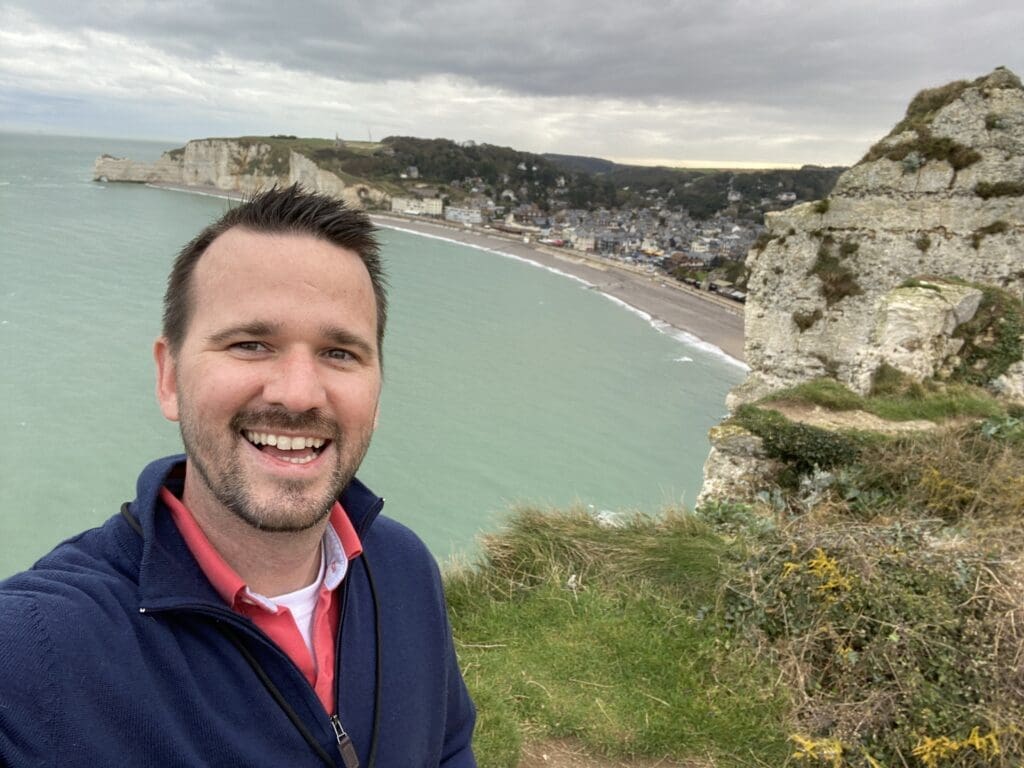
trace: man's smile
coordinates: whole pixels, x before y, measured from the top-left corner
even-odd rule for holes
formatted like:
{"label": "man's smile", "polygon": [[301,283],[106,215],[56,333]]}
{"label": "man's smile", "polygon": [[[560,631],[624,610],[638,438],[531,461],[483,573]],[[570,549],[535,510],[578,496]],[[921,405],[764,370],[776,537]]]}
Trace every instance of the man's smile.
{"label": "man's smile", "polygon": [[331,441],[323,438],[311,436],[292,436],[248,430],[243,430],[243,434],[247,441],[262,452],[281,460],[287,461],[293,464],[305,464],[316,458]]}

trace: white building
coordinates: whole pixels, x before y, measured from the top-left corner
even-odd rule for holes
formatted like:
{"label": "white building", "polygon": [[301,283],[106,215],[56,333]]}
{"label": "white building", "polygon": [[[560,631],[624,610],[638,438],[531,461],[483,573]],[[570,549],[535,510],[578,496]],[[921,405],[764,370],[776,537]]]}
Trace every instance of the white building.
{"label": "white building", "polygon": [[412,215],[417,215],[440,216],[443,214],[443,202],[441,198],[431,198],[393,197],[391,200],[391,211]]}
{"label": "white building", "polygon": [[483,223],[483,218],[480,209],[476,208],[470,208],[449,206],[444,209],[444,218],[449,221],[458,222],[468,225]]}

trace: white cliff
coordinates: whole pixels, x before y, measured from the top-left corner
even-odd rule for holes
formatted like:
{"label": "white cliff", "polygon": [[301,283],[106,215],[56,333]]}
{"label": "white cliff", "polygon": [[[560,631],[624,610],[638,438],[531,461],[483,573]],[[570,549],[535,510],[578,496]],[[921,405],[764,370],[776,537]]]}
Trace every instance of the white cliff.
{"label": "white cliff", "polygon": [[[768,233],[748,255],[749,280],[745,317],[745,358],[751,370],[746,380],[730,393],[727,402],[731,411],[787,387],[820,377],[832,377],[859,394],[869,394],[876,374],[893,369],[917,381],[942,381],[960,376],[1012,402],[1024,404],[1024,316],[1019,306],[1024,297],[1024,89],[1014,73],[1000,67],[988,76],[922,92],[910,104],[905,119],[838,180],[830,198],[767,215]],[[713,430],[698,506],[715,499],[751,500],[776,469],[757,436],[731,422]],[[1001,300],[1015,305],[1010,321],[990,309]]]}
{"label": "white cliff", "polygon": [[[944,314],[942,304],[915,299],[902,287],[918,279],[985,284],[1004,288],[1020,299],[1024,294],[1024,91],[1017,76],[1001,68],[975,82],[922,93],[908,111],[906,123],[917,127],[884,138],[861,163],[841,175],[830,198],[767,215],[770,241],[750,252],[745,357],[752,370],[747,380],[730,396],[731,407],[792,384],[828,374],[860,393],[868,392],[874,372],[885,362],[914,374],[939,370],[957,350],[937,337],[902,341],[929,346],[936,354],[926,362],[892,337],[899,303],[914,301]],[[956,329],[943,320],[924,321],[919,333],[937,322],[945,339]],[[956,315],[958,325],[968,318]]]}
{"label": "white cliff", "polygon": [[302,184],[306,189],[340,198],[357,207],[385,202],[387,194],[366,183],[348,184],[334,173],[320,168],[312,160],[286,147],[253,139],[204,139],[189,141],[184,148],[166,152],[155,163],[143,163],[104,155],[95,160],[93,180],[108,182],[158,183],[217,190],[230,194],[245,196],[276,185]]}

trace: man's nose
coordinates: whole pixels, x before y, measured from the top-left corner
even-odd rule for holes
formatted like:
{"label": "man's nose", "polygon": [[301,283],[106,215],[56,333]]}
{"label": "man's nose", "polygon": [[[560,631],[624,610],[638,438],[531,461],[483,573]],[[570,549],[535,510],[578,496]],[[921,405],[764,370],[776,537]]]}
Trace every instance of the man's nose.
{"label": "man's nose", "polygon": [[314,408],[322,408],[326,403],[326,393],[321,377],[323,373],[315,356],[304,351],[296,351],[281,356],[276,362],[264,387],[264,398],[268,404],[280,406],[291,412],[304,412]]}

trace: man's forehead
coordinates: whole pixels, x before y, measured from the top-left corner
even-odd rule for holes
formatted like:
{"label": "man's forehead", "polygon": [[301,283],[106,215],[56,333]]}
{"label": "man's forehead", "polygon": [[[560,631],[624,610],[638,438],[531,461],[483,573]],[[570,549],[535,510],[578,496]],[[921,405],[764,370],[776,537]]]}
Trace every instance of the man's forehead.
{"label": "man's forehead", "polygon": [[[213,240],[198,261],[195,270],[198,283],[234,275],[242,277],[250,271],[261,266],[278,268],[282,265],[301,269],[305,264],[316,261],[323,268],[332,271],[335,264],[339,272],[348,273],[357,262],[361,267],[355,274],[364,273],[369,282],[369,273],[357,253],[309,233],[299,232],[264,232],[237,226],[229,229]],[[281,277],[287,277],[289,272],[277,270]]]}

